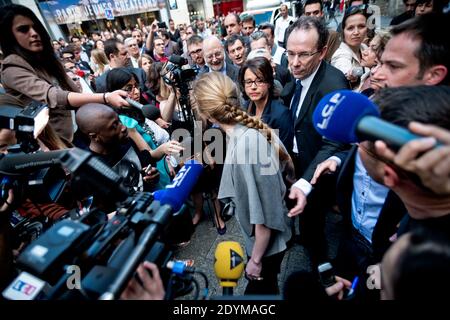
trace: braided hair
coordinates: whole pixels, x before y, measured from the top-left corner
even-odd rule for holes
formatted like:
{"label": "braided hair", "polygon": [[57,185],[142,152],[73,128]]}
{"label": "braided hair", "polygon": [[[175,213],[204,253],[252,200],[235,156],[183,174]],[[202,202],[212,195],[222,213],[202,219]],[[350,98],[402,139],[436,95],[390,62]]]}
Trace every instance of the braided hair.
{"label": "braided hair", "polygon": [[230,78],[218,72],[212,72],[201,75],[197,81],[193,91],[196,99],[198,112],[207,118],[212,118],[221,123],[230,125],[237,124],[241,124],[249,128],[256,129],[265,136],[268,142],[273,144],[282,162],[290,158],[285,149],[279,147],[278,141],[274,138],[274,134],[271,128],[266,124],[256,117],[251,116],[240,107],[236,86]]}

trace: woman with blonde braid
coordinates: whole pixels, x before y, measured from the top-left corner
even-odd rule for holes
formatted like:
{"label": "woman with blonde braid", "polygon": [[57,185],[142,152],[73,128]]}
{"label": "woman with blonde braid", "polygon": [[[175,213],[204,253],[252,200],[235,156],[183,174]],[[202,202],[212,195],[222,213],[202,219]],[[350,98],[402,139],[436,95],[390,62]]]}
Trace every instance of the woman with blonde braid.
{"label": "woman with blonde braid", "polygon": [[231,79],[218,72],[201,75],[194,88],[194,93],[199,114],[213,123],[218,125],[227,134],[228,140],[226,157],[219,190],[219,199],[224,202],[232,202],[235,208],[235,215],[240,225],[244,239],[248,260],[245,271],[249,282],[245,291],[246,294],[279,294],[277,277],[286,247],[286,243],[291,237],[290,219],[286,216],[288,212],[284,199],[286,189],[282,173],[289,163],[290,159],[285,150],[283,145],[269,127],[260,120],[250,116],[240,108],[236,87]]}

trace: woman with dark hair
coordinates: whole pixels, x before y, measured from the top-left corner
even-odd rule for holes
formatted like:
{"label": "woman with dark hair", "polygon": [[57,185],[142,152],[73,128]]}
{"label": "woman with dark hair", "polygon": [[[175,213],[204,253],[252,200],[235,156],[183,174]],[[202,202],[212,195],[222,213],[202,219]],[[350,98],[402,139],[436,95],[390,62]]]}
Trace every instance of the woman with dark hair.
{"label": "woman with dark hair", "polygon": [[122,97],[126,93],[119,91],[101,94],[81,94],[73,82],[66,74],[62,65],[55,56],[50,37],[41,23],[32,11],[28,8],[20,5],[10,4],[0,8],[2,14],[0,20],[0,45],[4,54],[4,58],[1,70],[1,81],[7,95],[19,99],[24,107],[34,100],[48,104],[50,111],[50,123],[58,134],[71,142],[73,138],[73,124],[70,110],[92,102],[103,103],[116,107],[128,105]]}
{"label": "woman with dark hair", "polygon": [[[122,108],[118,111],[121,122],[128,128],[130,138],[133,140],[140,150],[148,150],[153,158],[157,160],[157,168],[160,173],[160,179],[157,186],[157,190],[163,188],[170,183],[170,173],[171,169],[166,161],[165,155],[169,155],[181,151],[180,144],[176,141],[168,141],[168,134],[166,131],[166,142],[160,145],[156,139],[155,132],[161,135],[159,131],[163,130],[154,122],[145,118],[142,112],[135,108],[130,107],[126,108]],[[138,102],[142,101],[138,81],[136,75],[125,68],[115,68],[108,73],[106,79],[106,84],[107,90],[123,90],[127,92],[129,98]]]}
{"label": "woman with dark hair", "polygon": [[364,42],[366,38],[368,30],[367,25],[367,19],[365,7],[357,6],[353,6],[348,9],[345,14],[342,21],[342,42],[331,58],[331,65],[342,71],[351,84],[353,88],[357,87],[360,81],[360,77],[364,74],[364,69],[361,65],[361,59],[362,53],[366,48]]}
{"label": "woman with dark hair", "polygon": [[283,143],[287,150],[291,150],[294,138],[293,125],[290,111],[287,107],[283,105],[281,101],[274,99],[273,95],[274,83],[273,71],[270,63],[265,57],[257,57],[246,61],[241,68],[239,76],[239,80],[242,92],[245,99],[251,100],[247,110],[250,115],[258,117],[271,128],[279,130],[279,138]]}

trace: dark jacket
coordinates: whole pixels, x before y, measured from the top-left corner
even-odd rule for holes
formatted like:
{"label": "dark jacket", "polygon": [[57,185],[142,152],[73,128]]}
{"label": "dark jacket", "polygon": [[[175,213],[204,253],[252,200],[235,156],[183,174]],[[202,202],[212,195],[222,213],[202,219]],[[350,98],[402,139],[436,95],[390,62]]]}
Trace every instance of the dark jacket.
{"label": "dark jacket", "polygon": [[288,69],[287,68],[280,65],[276,65],[275,70],[275,79],[279,81],[283,87],[288,83],[295,80],[291,75]]}
{"label": "dark jacket", "polygon": [[[407,214],[407,211],[399,197],[391,190],[387,195],[386,199],[379,216],[372,235],[372,245],[374,262],[379,262],[384,254],[391,244],[389,238],[397,232],[397,225],[405,214]],[[355,171],[355,159],[358,147],[354,145],[351,150],[336,155],[343,161],[338,175],[336,189],[336,198],[340,211],[343,215],[344,225],[349,233],[352,226],[351,213],[352,207],[353,179]]]}
{"label": "dark jacket", "polygon": [[233,82],[237,83],[239,79],[239,72],[240,68],[231,63],[226,62],[226,72],[227,76],[231,78],[233,81]]}
{"label": "dark jacket", "polygon": [[[299,115],[294,121],[294,132],[299,154],[300,163],[296,165],[300,171],[297,175],[302,176],[305,180],[310,181],[314,173],[316,166],[337,152],[349,147],[343,144],[327,140],[317,133],[313,125],[312,118],[313,113],[317,105],[322,98],[329,93],[341,89],[349,89],[349,84],[342,72],[327,63],[322,61],[303,102]],[[284,88],[281,97],[286,106],[290,105],[295,89],[295,82],[289,82]]]}
{"label": "dark jacket", "polygon": [[[282,104],[281,100],[275,100],[269,99],[267,103],[261,116],[261,120],[273,129],[279,129],[279,137],[282,142],[287,150],[291,150],[293,141],[294,134],[293,130],[291,114],[288,108]],[[249,114],[255,115],[255,106],[252,102],[249,108]]]}

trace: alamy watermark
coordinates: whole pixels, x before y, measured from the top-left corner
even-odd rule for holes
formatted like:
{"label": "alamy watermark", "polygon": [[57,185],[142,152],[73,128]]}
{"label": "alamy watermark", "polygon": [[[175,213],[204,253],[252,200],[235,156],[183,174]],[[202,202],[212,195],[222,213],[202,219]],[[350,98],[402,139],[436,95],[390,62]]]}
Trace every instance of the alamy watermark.
{"label": "alamy watermark", "polygon": [[[242,165],[259,165],[261,175],[271,175],[275,174],[279,171],[280,167],[278,152],[277,148],[283,148],[278,139],[279,130],[272,130],[272,142],[268,144],[263,130],[257,130],[264,136],[245,135],[238,129],[225,141],[223,132],[216,128],[211,128],[203,131],[202,122],[196,120],[193,133],[192,135],[187,129],[177,129],[173,131],[171,138],[174,140],[180,141],[184,149],[180,155],[176,155],[175,157],[179,163],[183,163],[190,159],[194,159],[204,164],[209,165],[213,163],[218,164],[226,164],[225,159],[229,164]],[[229,152],[228,158],[224,151],[231,148],[234,149],[234,153]],[[229,145],[225,149],[225,144]]]}

